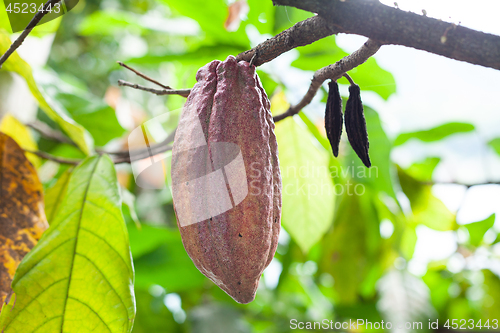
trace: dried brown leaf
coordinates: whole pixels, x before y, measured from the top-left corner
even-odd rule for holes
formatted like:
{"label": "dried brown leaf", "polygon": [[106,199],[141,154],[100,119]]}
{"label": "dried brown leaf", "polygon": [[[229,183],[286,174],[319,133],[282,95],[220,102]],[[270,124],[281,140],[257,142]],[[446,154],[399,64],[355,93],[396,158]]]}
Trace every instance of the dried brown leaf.
{"label": "dried brown leaf", "polygon": [[18,265],[25,255],[31,250],[48,226],[44,211],[43,189],[35,169],[25,156],[24,152],[14,140],[0,131],[0,305],[11,292],[11,282]]}

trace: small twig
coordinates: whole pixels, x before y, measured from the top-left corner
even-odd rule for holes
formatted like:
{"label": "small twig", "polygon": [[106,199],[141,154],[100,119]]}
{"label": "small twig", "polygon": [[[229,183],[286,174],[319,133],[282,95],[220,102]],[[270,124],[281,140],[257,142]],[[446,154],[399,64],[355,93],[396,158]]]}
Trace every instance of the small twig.
{"label": "small twig", "polygon": [[165,89],[161,90],[150,88],[136,84],[131,83],[123,80],[118,80],[118,85],[121,86],[125,86],[140,90],[146,91],[160,96],[163,95],[179,95],[187,98],[189,96],[191,89],[177,89],[179,90],[171,89]]}
{"label": "small twig", "polygon": [[145,79],[146,80],[151,82],[165,89],[167,89],[171,90],[173,89],[169,86],[164,85],[159,82],[140,72],[130,67],[122,62],[118,61],[117,62],[118,64],[123,67],[133,72],[137,75]]}
{"label": "small twig", "polygon": [[316,71],[309,88],[306,94],[298,104],[294,106],[290,106],[287,111],[272,118],[277,122],[289,116],[292,116],[299,113],[302,108],[309,104],[325,80],[329,79],[336,80],[343,76],[348,71],[362,64],[363,63],[377,52],[381,46],[379,42],[369,39],[363,44],[363,46],[351,54],[343,58],[334,64],[322,68]]}
{"label": "small twig", "polygon": [[23,42],[28,35],[36,25],[40,22],[42,18],[46,15],[48,6],[54,5],[61,0],[48,0],[43,7],[42,10],[37,12],[31,20],[27,26],[16,40],[9,48],[0,58],[0,70],[3,64],[9,57]]}
{"label": "small twig", "polygon": [[[165,144],[172,141],[167,139],[162,142],[152,146],[148,148],[142,148],[135,150],[131,151],[107,152],[102,152],[102,154],[107,154],[112,155],[113,164],[130,163],[147,158],[149,158],[152,156],[163,153],[172,149],[171,145]],[[77,159],[68,159],[59,157],[40,151],[35,151],[24,149],[25,152],[34,154],[44,159],[50,160],[58,163],[63,164],[77,165],[83,160]]]}
{"label": "small twig", "polygon": [[50,160],[61,164],[66,164],[75,165],[79,164],[82,160],[72,159],[67,159],[59,157],[40,151],[33,151],[25,149],[24,150],[25,152],[34,154],[44,159]]}
{"label": "small twig", "polygon": [[[141,160],[159,154],[172,150],[172,145],[159,144],[148,148],[141,148],[141,149],[128,154],[126,157],[125,155],[114,157],[113,160],[114,164],[127,163],[131,163],[135,161]],[[151,151],[148,150],[151,149]]]}
{"label": "small twig", "polygon": [[349,81],[350,85],[353,85],[354,87],[355,83],[350,76],[346,73],[344,73],[343,76],[344,77]]}
{"label": "small twig", "polygon": [[[139,155],[148,152],[151,148],[151,151],[156,152],[165,152],[163,151],[162,151],[162,147],[166,147],[165,151],[169,150],[168,148],[168,144],[174,140],[175,133],[175,129],[173,132],[168,135],[166,139],[160,142],[155,144],[150,147],[140,148],[133,151],[133,155]],[[112,155],[116,156],[118,161],[118,156],[120,159],[128,158],[130,162],[130,151],[128,150],[123,150],[121,151],[109,152],[101,151],[101,153],[103,153]]]}
{"label": "small twig", "polygon": [[38,121],[34,121],[36,122],[29,123],[25,125],[29,127],[40,133],[43,137],[56,141],[63,143],[66,143],[71,145],[76,146],[76,144],[63,134],[61,132],[54,130],[46,124]]}
{"label": "small twig", "polygon": [[482,183],[471,183],[451,182],[442,182],[436,181],[438,182],[434,182],[430,181],[432,182],[422,182],[423,184],[428,185],[457,185],[464,186],[468,188],[475,186],[490,185],[500,185],[500,182],[490,181]]}

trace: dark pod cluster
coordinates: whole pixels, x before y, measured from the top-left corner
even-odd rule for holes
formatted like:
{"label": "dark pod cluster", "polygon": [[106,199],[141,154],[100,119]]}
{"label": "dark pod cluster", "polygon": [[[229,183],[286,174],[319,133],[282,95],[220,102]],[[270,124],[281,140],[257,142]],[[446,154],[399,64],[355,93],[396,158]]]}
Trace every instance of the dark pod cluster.
{"label": "dark pod cluster", "polygon": [[338,155],[340,139],[341,139],[343,119],[342,108],[342,100],[339,92],[339,88],[337,82],[333,80],[329,82],[329,91],[326,105],[325,116],[325,125],[326,133],[331,145],[333,153],[336,158]]}
{"label": "dark pod cluster", "polygon": [[[349,96],[345,110],[345,120],[346,132],[350,143],[353,149],[366,167],[370,167],[371,164],[368,152],[369,146],[368,136],[359,86],[355,84],[351,84],[349,88]],[[338,84],[334,81],[329,82],[329,90],[325,113],[325,127],[327,135],[331,145],[334,156],[338,156],[339,145],[342,131],[342,122],[343,118],[342,111],[342,103],[339,91]]]}

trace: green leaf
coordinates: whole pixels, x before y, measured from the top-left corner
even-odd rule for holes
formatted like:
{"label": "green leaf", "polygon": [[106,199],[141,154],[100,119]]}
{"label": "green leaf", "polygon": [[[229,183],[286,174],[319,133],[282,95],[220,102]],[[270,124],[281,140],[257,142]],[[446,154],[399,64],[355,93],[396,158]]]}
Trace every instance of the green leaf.
{"label": "green leaf", "polygon": [[79,96],[74,94],[58,93],[56,98],[59,101],[78,123],[85,127],[91,134],[95,141],[95,146],[103,146],[111,140],[122,136],[126,131],[120,124],[118,121],[115,110],[109,106],[97,100],[94,96],[87,94]]}
{"label": "green leaf", "polygon": [[283,193],[282,224],[287,231],[298,244],[304,252],[308,252],[311,247],[323,236],[332,223],[335,204],[335,188],[328,169],[329,163],[329,154],[317,142],[308,131],[297,124],[294,118],[289,117],[276,124],[276,133],[279,149],[280,167],[282,171]]}
{"label": "green leaf", "polygon": [[415,248],[417,241],[417,236],[415,228],[411,226],[409,226],[405,228],[401,237],[400,249],[401,253],[405,259],[410,260],[413,256]]}
{"label": "green leaf", "polygon": [[245,24],[241,24],[238,30],[233,32],[226,31],[224,27],[224,23],[228,15],[228,7],[225,1],[221,0],[197,0],[185,1],[161,0],[180,14],[192,18],[198,23],[205,34],[205,38],[204,43],[209,44],[223,43],[230,45],[240,46],[246,48],[250,47],[249,41],[244,29]]}
{"label": "green leaf", "polygon": [[430,297],[433,305],[436,310],[440,313],[446,310],[446,306],[450,299],[450,294],[449,290],[453,282],[453,278],[450,272],[444,269],[444,267],[430,267],[422,278],[428,287],[430,292]]}
{"label": "green leaf", "polygon": [[258,29],[261,34],[273,34],[275,21],[275,13],[276,9],[271,1],[251,0],[247,0],[249,7],[249,11],[247,20],[245,20],[245,23],[252,24]]}
{"label": "green leaf", "polygon": [[422,224],[432,229],[440,231],[456,230],[457,226],[454,214],[450,212],[443,202],[432,194],[432,186],[418,180],[409,175],[406,171],[398,167],[398,174],[401,187],[404,193],[410,202],[412,214],[409,218],[409,221],[414,224]]}
{"label": "green leaf", "polygon": [[344,150],[345,157],[343,165],[344,171],[348,173],[355,181],[363,184],[367,184],[375,190],[383,192],[395,199],[397,198],[393,187],[394,180],[393,172],[393,166],[390,157],[392,145],[383,129],[377,112],[367,106],[364,106],[364,111],[369,139],[370,147],[369,151],[372,167],[368,168],[365,167],[347,141],[342,142],[350,147]]}
{"label": "green leaf", "polygon": [[172,312],[165,306],[164,301],[165,294],[164,292],[159,295],[152,295],[147,290],[136,288],[137,314],[132,333],[173,332],[177,332],[178,325],[174,320]]}
{"label": "green leaf", "polygon": [[197,69],[213,60],[225,60],[230,55],[235,55],[246,50],[244,47],[238,47],[234,45],[217,44],[210,46],[200,46],[185,52],[176,53],[168,52],[160,54],[146,54],[144,57],[132,58],[125,61],[128,64],[136,64],[152,66],[157,66],[163,62],[172,61],[176,61],[180,62],[184,65],[189,65],[196,66]]}
{"label": "green leaf", "polygon": [[296,23],[302,21],[315,15],[315,14],[310,12],[295,8],[296,7],[284,6],[275,7],[274,28],[274,35],[275,35],[292,26]]}
{"label": "green leaf", "polygon": [[484,289],[486,294],[485,300],[491,300],[482,302],[483,303],[481,314],[482,314],[483,322],[488,319],[492,322],[496,322],[500,316],[500,308],[497,303],[500,298],[500,279],[498,275],[487,269],[483,269],[482,271],[484,275]]}
{"label": "green leaf", "polygon": [[97,35],[112,35],[118,32],[122,32],[125,30],[131,30],[135,32],[142,32],[146,29],[140,25],[136,16],[128,12],[116,11],[94,11],[92,14],[85,16],[76,29],[79,34],[84,36]]}
{"label": "green leaf", "polygon": [[333,228],[326,236],[322,243],[325,253],[322,259],[321,265],[324,270],[332,275],[334,279],[334,288],[338,295],[340,304],[346,305],[355,303],[372,268],[376,265],[380,265],[378,257],[380,253],[381,236],[379,230],[379,223],[376,210],[373,204],[373,192],[367,190],[364,195],[351,195],[345,194],[342,198],[335,220]]}
{"label": "green leaf", "polygon": [[192,332],[203,333],[218,333],[223,332],[244,333],[248,333],[252,332],[252,329],[241,313],[234,308],[228,305],[219,304],[215,303],[216,304],[206,304],[200,305],[193,309],[192,310],[189,315]]}
{"label": "green leaf", "polygon": [[[47,115],[49,117],[59,125],[64,131],[77,145],[87,156],[93,148],[92,140],[90,136],[83,127],[79,125],[72,119],[61,109],[56,106],[52,100],[48,98],[46,99],[38,87],[33,77],[31,69],[29,65],[22,59],[15,51],[3,65],[2,69],[14,72],[24,78],[31,92],[39,104],[39,106]],[[10,47],[11,42],[6,31],[0,28],[0,54],[3,54]]]}
{"label": "green leaf", "polygon": [[16,272],[12,287],[17,296],[14,307],[7,315],[3,329],[4,333],[17,332],[130,332],[135,316],[135,305],[133,289],[133,270],[126,227],[122,216],[119,187],[114,166],[110,158],[104,155],[87,159],[76,168],[71,175],[64,198],[50,227],[44,234],[37,245],[25,257]]}
{"label": "green leaf", "polygon": [[448,136],[458,133],[465,133],[473,131],[475,129],[474,125],[467,123],[455,122],[451,122],[432,128],[433,129],[411,132],[401,134],[395,139],[394,144],[396,146],[401,145],[405,143],[411,139],[416,139],[420,140],[424,142],[432,142],[441,140]]}
{"label": "green leaf", "polygon": [[469,243],[474,246],[479,246],[486,232],[491,228],[492,228],[495,222],[495,214],[493,214],[484,220],[467,224],[463,226],[468,230],[469,234]]}
{"label": "green leaf", "polygon": [[58,211],[61,206],[62,200],[65,197],[71,174],[73,170],[72,169],[68,169],[61,175],[57,181],[53,186],[48,188],[45,192],[44,198],[45,202],[45,211],[47,220],[50,225],[57,215]]}
{"label": "green leaf", "polygon": [[95,96],[87,91],[62,80],[54,73],[47,71],[41,71],[36,74],[39,79],[39,86],[43,88],[51,98],[55,101],[70,114],[72,118],[90,132],[97,146],[103,146],[111,140],[119,137],[125,133],[125,130],[118,121],[115,110],[103,102],[102,99]]}
{"label": "green leaf", "polygon": [[[331,151],[331,147],[330,143],[326,137],[321,134],[319,130],[316,126],[307,116],[304,112],[301,112],[298,114],[300,118],[304,123],[309,131],[318,141],[323,147],[326,151]],[[332,155],[333,157],[333,152]]]}
{"label": "green leaf", "polygon": [[125,188],[121,186],[121,195],[123,203],[123,205],[128,211],[128,215],[129,213],[130,217],[138,228],[141,226],[135,207],[136,198],[134,194],[133,194]]}
{"label": "green leaf", "polygon": [[386,100],[394,93],[396,93],[396,83],[393,75],[389,72],[381,68],[373,57],[371,57],[364,63],[350,71],[348,73],[357,85],[358,84],[363,91],[372,91],[376,93],[381,97]]}
{"label": "green leaf", "polygon": [[5,6],[4,1],[0,1],[0,32],[3,28],[8,34],[12,33],[12,29],[10,25],[8,16],[6,10]]}
{"label": "green leaf", "polygon": [[348,55],[348,54],[336,45],[335,38],[333,35],[319,40],[311,44],[297,48],[300,54],[298,58],[292,62],[292,66],[305,70],[315,71],[322,67],[327,66],[335,62]]}
{"label": "green leaf", "polygon": [[436,167],[441,159],[438,157],[429,157],[423,160],[412,164],[406,171],[409,174],[416,179],[423,182],[430,182],[432,179],[432,175]]}
{"label": "green leaf", "polygon": [[[348,54],[336,45],[334,36],[329,36],[306,46],[297,48],[300,54],[299,58],[292,62],[292,66],[305,70],[315,71],[321,68],[337,62]],[[396,92],[396,87],[395,80],[392,74],[379,66],[374,58],[371,58],[363,64],[348,72],[354,81],[361,87],[362,91],[373,91],[383,98],[387,100],[390,95]]]}
{"label": "green leaf", "polygon": [[264,89],[265,89],[266,93],[268,96],[272,96],[274,92],[279,85],[274,79],[272,76],[265,72],[261,70],[257,69],[257,73]]}
{"label": "green leaf", "polygon": [[488,143],[495,151],[499,156],[500,154],[500,138],[495,138],[488,142]]}

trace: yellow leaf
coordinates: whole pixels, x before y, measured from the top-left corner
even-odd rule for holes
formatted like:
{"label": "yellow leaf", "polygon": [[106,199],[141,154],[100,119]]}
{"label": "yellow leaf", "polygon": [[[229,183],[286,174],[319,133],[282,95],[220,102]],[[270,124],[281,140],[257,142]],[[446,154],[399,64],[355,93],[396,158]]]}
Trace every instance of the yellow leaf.
{"label": "yellow leaf", "polygon": [[[39,89],[33,77],[31,68],[15,51],[2,66],[2,70],[12,71],[20,75],[26,82],[31,92],[39,104],[39,106],[47,115],[50,118],[58,124],[63,130],[85,154],[89,155],[93,148],[93,143],[92,138],[88,132],[80,125],[67,115],[64,111],[60,109],[56,103],[48,103],[52,101],[45,98]],[[10,46],[11,42],[7,32],[5,29],[0,28],[0,54],[4,54]]]}
{"label": "yellow leaf", "polygon": [[[38,150],[37,144],[32,137],[29,129],[11,114],[6,114],[2,119],[0,126],[0,131],[8,135],[17,142],[20,147],[24,149],[34,151]],[[29,153],[25,153],[26,156],[31,163],[37,168],[41,165],[41,161],[36,155]]]}
{"label": "yellow leaf", "polygon": [[290,106],[283,91],[281,90],[273,95],[270,102],[271,102],[271,111],[273,115],[274,116],[275,116],[287,111]]}

